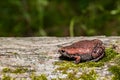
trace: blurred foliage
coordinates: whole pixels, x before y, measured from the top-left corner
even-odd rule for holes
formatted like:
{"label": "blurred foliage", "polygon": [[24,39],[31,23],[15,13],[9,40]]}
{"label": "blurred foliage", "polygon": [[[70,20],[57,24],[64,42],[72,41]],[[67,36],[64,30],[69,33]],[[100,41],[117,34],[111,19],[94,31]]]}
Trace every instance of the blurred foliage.
{"label": "blurred foliage", "polygon": [[120,0],[75,0],[77,1],[69,0],[2,0],[0,3],[0,36],[83,36],[102,35],[108,35],[106,36],[115,35],[120,35]]}

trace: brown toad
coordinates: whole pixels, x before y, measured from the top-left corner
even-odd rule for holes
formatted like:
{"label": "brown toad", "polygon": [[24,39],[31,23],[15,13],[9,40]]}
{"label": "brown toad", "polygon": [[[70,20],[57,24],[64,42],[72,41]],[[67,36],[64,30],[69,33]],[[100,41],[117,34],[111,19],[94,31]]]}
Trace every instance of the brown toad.
{"label": "brown toad", "polygon": [[57,51],[61,54],[60,58],[64,58],[62,57],[67,58],[68,58],[72,60],[72,59],[75,60],[75,63],[83,62],[88,61],[97,61],[101,59],[104,55],[105,51],[105,47],[103,46],[103,42],[101,40],[96,39],[92,40],[84,40],[76,42],[71,45],[63,47]]}

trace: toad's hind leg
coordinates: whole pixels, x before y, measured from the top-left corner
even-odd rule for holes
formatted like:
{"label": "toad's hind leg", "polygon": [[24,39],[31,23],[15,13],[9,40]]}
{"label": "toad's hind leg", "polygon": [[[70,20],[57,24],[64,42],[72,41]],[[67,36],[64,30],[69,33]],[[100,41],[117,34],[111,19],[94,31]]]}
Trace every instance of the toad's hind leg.
{"label": "toad's hind leg", "polygon": [[102,55],[97,58],[96,58],[90,61],[96,62],[100,60],[102,58],[104,58],[102,57],[106,54],[104,52]]}
{"label": "toad's hind leg", "polygon": [[[100,48],[95,49],[94,53],[92,55],[94,59],[90,60],[96,62],[97,61],[101,59],[101,57],[102,59],[105,54],[104,50],[105,48],[104,47],[100,47]],[[97,56],[98,56],[98,57],[97,58]]]}

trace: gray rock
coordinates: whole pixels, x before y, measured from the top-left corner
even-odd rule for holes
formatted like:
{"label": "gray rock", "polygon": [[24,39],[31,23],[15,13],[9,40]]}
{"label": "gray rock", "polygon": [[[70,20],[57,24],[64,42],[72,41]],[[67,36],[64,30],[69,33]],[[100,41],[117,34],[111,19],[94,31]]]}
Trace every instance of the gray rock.
{"label": "gray rock", "polygon": [[[38,75],[42,74],[46,74],[48,79],[56,78],[58,77],[65,78],[67,75],[64,74],[64,75],[58,72],[57,72],[53,74],[53,70],[54,71],[56,67],[53,63],[56,61],[59,61],[59,58],[58,60],[59,54],[57,52],[58,48],[62,46],[69,45],[74,42],[81,40],[87,39],[91,40],[92,39],[99,39],[103,41],[106,47],[110,46],[108,45],[110,44],[114,44],[118,46],[117,49],[119,52],[118,47],[119,49],[120,45],[117,45],[115,42],[120,40],[120,37],[111,37],[99,36],[96,36],[92,37],[65,37],[61,38],[53,37],[23,37],[25,38],[19,37],[8,37],[10,38],[5,37],[1,37],[0,40],[0,78],[2,78],[3,74],[2,75],[2,71],[5,67],[8,68],[15,68],[20,67],[27,68],[29,71],[22,74],[16,74],[18,75],[11,73],[6,74],[9,75],[12,77],[17,78],[17,80],[19,80],[23,78],[27,78],[25,79],[30,80],[29,76],[34,72],[34,73]],[[103,67],[105,68],[96,68],[95,72],[96,71],[102,77],[112,75],[107,71],[108,67],[106,66]],[[79,71],[78,75],[82,74]],[[81,69],[80,70],[81,72]]]}

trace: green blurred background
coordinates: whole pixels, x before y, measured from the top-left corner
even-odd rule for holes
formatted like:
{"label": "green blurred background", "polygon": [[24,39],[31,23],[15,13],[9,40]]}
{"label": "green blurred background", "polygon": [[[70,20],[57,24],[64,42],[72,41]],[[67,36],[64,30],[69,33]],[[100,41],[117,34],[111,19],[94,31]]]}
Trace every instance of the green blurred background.
{"label": "green blurred background", "polygon": [[0,36],[87,36],[102,35],[111,36],[111,35],[115,36],[119,36],[120,34],[120,0],[1,0],[0,3]]}

